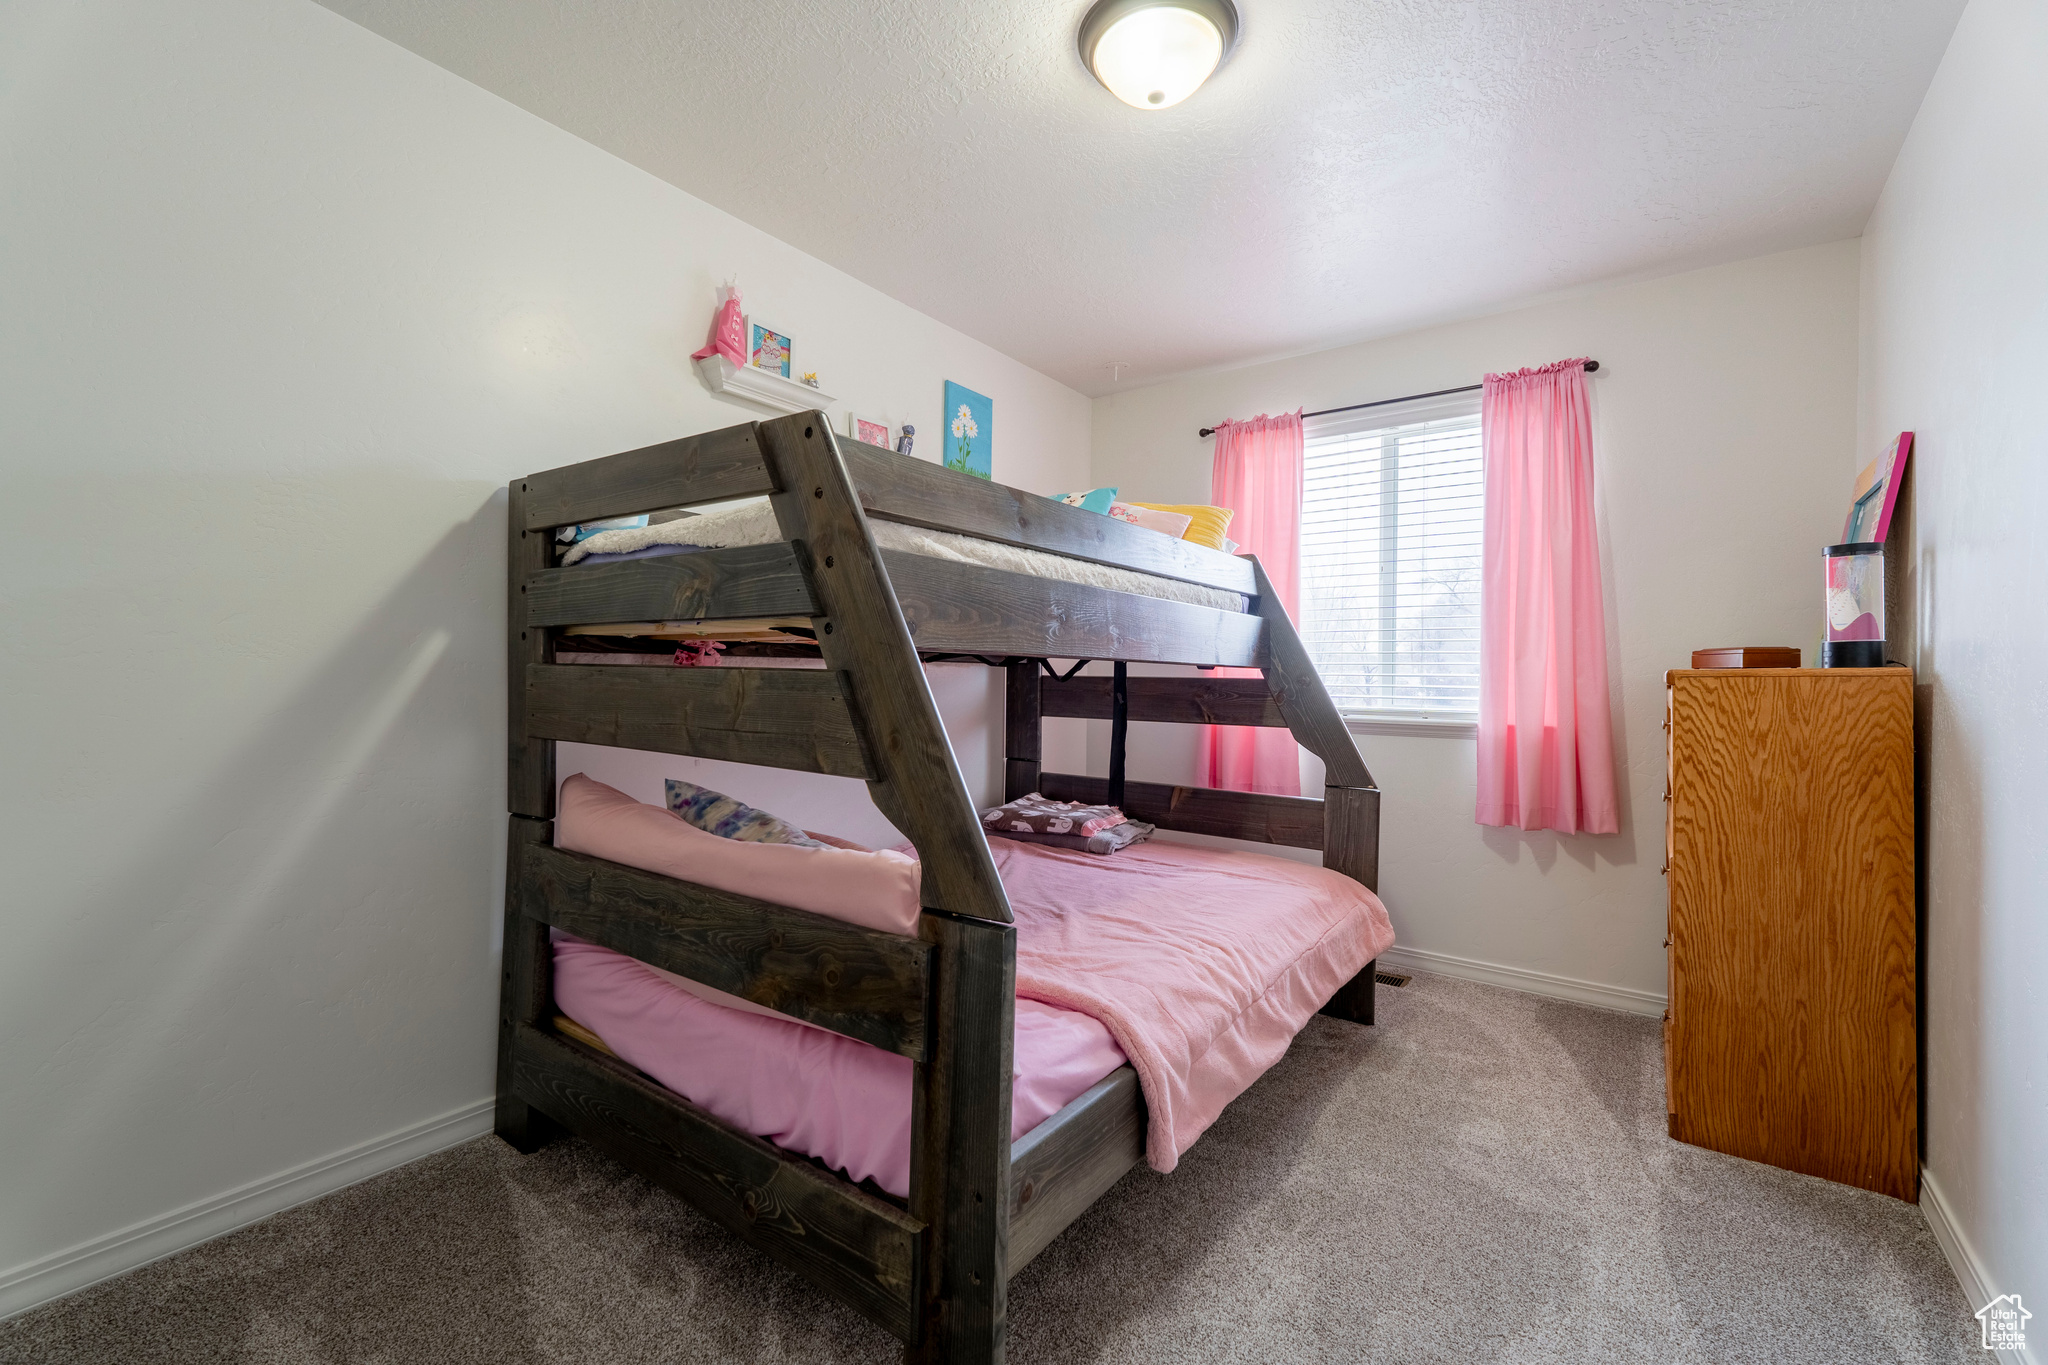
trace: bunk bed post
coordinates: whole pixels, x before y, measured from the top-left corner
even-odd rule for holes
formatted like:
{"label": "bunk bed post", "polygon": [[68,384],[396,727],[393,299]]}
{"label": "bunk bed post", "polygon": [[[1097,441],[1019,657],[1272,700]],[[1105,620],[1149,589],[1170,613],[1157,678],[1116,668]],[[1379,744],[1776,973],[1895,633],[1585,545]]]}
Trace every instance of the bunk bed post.
{"label": "bunk bed post", "polygon": [[992,1365],[1003,1360],[1006,1330],[1015,972],[1015,928],[933,912],[922,917],[920,937],[935,945],[933,1056],[915,1069],[910,1210],[928,1226],[917,1304],[920,1330],[904,1356],[911,1365]]}
{"label": "bunk bed post", "polygon": [[509,819],[494,1132],[521,1153],[531,1153],[563,1132],[560,1125],[516,1095],[514,1077],[515,1045],[521,1028],[542,1025],[552,1014],[552,964],[548,925],[524,915],[521,873],[521,844],[549,843],[550,823],[513,815]]}
{"label": "bunk bed post", "polygon": [[553,818],[555,793],[555,747],[553,741],[528,737],[526,667],[551,662],[550,631],[527,625],[523,597],[528,578],[549,569],[552,528],[526,529],[528,482],[522,479],[508,485],[508,809],[514,814],[541,820]]}
{"label": "bunk bed post", "polygon": [[549,661],[548,631],[526,626],[520,590],[528,577],[549,567],[549,530],[526,530],[526,481],[516,479],[508,487],[508,805],[509,809],[501,971],[501,1001],[494,1131],[519,1151],[531,1152],[561,1132],[559,1126],[515,1095],[512,1073],[514,1046],[520,1027],[541,1022],[551,1013],[551,956],[547,926],[524,915],[520,874],[522,843],[548,843],[555,790],[555,749],[552,741],[530,739],[526,722],[526,671],[529,664]]}
{"label": "bunk bed post", "polygon": [[[1284,607],[1255,556],[1245,556],[1252,561],[1258,594],[1258,613],[1266,624],[1266,661],[1263,671],[1271,694],[1296,741],[1323,761],[1325,768],[1323,866],[1348,876],[1376,894],[1378,865],[1380,792]],[[1321,1012],[1365,1024],[1374,1023],[1377,962],[1369,962],[1353,979],[1340,988]]]}
{"label": "bunk bed post", "polygon": [[811,620],[825,665],[840,674],[848,701],[865,733],[874,776],[868,786],[877,806],[917,847],[922,865],[922,939],[933,944],[932,1051],[914,1072],[911,1213],[925,1224],[914,1298],[917,1313],[905,1358],[917,1365],[998,1365],[1005,1351],[1011,1076],[1014,1029],[1015,938],[1009,903],[916,653],[916,648],[837,443],[822,413],[812,410],[758,425],[760,445],[778,490],[772,500],[780,531],[793,545],[820,612]]}
{"label": "bunk bed post", "polygon": [[1036,658],[1007,664],[1006,724],[1005,729],[1005,801],[1015,800],[1039,790],[1042,759],[1042,736],[1041,663]]}

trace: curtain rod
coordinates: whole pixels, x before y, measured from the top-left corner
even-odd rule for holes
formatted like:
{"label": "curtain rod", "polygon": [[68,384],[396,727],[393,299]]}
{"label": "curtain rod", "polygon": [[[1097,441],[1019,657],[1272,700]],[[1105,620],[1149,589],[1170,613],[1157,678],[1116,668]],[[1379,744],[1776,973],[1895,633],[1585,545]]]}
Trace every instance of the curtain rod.
{"label": "curtain rod", "polygon": [[[1394,404],[1482,389],[1483,383],[1390,399],[1350,405],[1301,414],[1303,419],[1342,412]],[[1597,372],[1599,368],[1598,360],[1589,360],[1584,367],[1587,373]],[[1200,428],[1197,437],[1206,438],[1215,434],[1216,428]]]}

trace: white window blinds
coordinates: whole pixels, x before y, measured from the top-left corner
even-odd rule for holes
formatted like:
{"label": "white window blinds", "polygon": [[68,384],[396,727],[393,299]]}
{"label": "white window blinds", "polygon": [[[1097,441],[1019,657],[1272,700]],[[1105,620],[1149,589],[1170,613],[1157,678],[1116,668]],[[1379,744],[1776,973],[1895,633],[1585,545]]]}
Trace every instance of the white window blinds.
{"label": "white window blinds", "polygon": [[1470,721],[1477,713],[1483,476],[1478,392],[1312,417],[1305,424],[1305,473],[1302,534],[1304,640],[1340,711],[1351,717]]}

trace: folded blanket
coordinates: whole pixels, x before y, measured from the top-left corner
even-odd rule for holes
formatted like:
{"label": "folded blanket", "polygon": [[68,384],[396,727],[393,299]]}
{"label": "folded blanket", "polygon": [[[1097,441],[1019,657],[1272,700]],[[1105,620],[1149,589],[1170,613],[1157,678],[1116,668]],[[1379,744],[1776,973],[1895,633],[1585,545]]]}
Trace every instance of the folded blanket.
{"label": "folded blanket", "polygon": [[1154,833],[1156,827],[1144,822],[1126,819],[1122,823],[1091,835],[1013,831],[991,827],[988,832],[993,836],[1104,855],[1110,854],[1144,840]]}
{"label": "folded blanket", "polygon": [[1078,802],[1060,802],[1035,792],[981,812],[982,822],[992,830],[1004,833],[1093,835],[1126,822],[1126,817],[1118,807],[1106,805],[1089,806]]}

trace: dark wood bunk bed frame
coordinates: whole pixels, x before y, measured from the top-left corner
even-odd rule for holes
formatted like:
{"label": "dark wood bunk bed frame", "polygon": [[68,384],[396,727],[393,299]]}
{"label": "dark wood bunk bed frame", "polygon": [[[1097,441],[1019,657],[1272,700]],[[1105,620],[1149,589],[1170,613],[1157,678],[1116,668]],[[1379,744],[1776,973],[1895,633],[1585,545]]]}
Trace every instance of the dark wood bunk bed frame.
{"label": "dark wood bunk bed frame", "polygon": [[[567,1129],[652,1179],[904,1340],[911,1362],[992,1362],[1003,1358],[1007,1280],[1142,1158],[1146,1118],[1135,1071],[1122,1067],[1014,1144],[1009,1140],[1016,945],[1009,904],[919,661],[967,654],[1007,668],[1005,791],[1100,802],[1117,786],[1127,812],[1164,828],[1320,850],[1325,866],[1376,886],[1380,793],[1256,560],[1228,555],[835,435],[819,411],[716,431],[528,476],[509,485],[509,834],[496,1133],[526,1153]],[[917,938],[892,934],[552,848],[556,741],[568,740],[866,778],[875,804],[920,852],[924,908]],[[549,926],[913,1060],[911,1194],[900,1201],[724,1123],[606,1053],[554,1027]],[[1322,800],[1123,781],[1122,740],[1127,720],[1286,727],[1327,766]],[[720,621],[807,618],[824,669],[610,667],[552,661],[562,628],[600,623],[694,623],[686,633],[717,639]],[[567,523],[771,494],[780,543],[555,569],[552,530]],[[900,521],[1234,591],[1253,600],[1241,614],[876,548],[868,518]],[[1041,716],[1112,719],[1111,779],[1040,771]],[[1261,668],[1261,678],[1126,677],[1127,661]],[[1370,1024],[1375,970],[1369,963],[1323,1011]],[[1115,676],[1047,676],[1053,658],[1115,661]]]}

